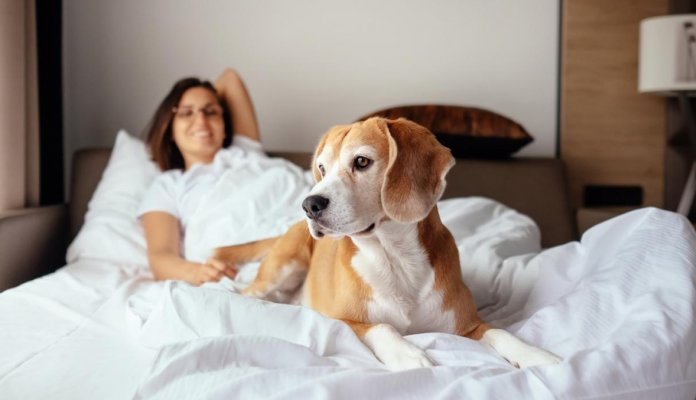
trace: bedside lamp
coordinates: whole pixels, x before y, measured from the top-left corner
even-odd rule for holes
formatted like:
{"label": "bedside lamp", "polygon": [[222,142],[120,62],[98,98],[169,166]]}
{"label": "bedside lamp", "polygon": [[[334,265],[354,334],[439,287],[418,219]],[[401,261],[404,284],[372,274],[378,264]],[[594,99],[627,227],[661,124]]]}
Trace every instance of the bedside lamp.
{"label": "bedside lamp", "polygon": [[694,201],[694,196],[696,192],[696,120],[689,99],[689,95],[696,95],[696,14],[687,14],[683,15],[671,15],[647,18],[640,22],[639,80],[638,84],[639,92],[665,96],[678,96],[681,111],[684,117],[694,159],[684,190],[677,209],[678,213],[688,216]]}

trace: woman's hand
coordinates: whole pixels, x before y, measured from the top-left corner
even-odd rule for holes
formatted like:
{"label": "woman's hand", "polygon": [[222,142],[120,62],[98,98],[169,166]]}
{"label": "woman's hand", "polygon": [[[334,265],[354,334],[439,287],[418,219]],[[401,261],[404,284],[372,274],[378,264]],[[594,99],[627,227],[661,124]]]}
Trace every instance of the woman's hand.
{"label": "woman's hand", "polygon": [[218,77],[214,83],[215,86],[221,91],[225,89],[226,84],[237,84],[241,79],[238,73],[235,69],[227,67],[223,71]]}
{"label": "woman's hand", "polygon": [[226,262],[215,258],[211,257],[205,263],[194,266],[187,281],[195,285],[201,285],[208,282],[219,282],[224,276],[234,280],[237,273],[237,269],[235,265]]}
{"label": "woman's hand", "polygon": [[237,273],[237,266],[234,262],[226,261],[214,256],[210,258],[203,264],[185,260],[181,255],[179,247],[181,239],[180,225],[176,217],[165,212],[154,211],[143,214],[142,219],[148,250],[148,255],[150,267],[156,280],[183,280],[195,285],[200,285],[207,282],[217,282],[226,276],[233,280]]}

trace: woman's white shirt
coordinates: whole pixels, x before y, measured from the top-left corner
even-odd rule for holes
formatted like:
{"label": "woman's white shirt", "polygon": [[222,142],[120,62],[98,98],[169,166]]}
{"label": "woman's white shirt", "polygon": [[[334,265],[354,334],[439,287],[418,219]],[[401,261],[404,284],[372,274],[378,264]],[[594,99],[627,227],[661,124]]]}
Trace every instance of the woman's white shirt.
{"label": "woman's white shirt", "polygon": [[146,193],[138,211],[138,216],[155,211],[166,212],[179,220],[182,237],[182,254],[187,260],[202,262],[210,255],[210,251],[216,247],[255,240],[280,234],[293,223],[302,218],[301,202],[312,184],[311,175],[288,161],[266,157],[259,143],[242,136],[235,136],[231,147],[219,150],[211,164],[196,164],[187,171],[177,170],[167,171],[158,176]]}

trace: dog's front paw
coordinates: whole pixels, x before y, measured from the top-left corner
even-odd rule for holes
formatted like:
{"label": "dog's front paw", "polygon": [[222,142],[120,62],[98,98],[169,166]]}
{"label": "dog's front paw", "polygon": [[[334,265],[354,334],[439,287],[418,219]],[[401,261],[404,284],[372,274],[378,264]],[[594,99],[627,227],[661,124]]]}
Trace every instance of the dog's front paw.
{"label": "dog's front paw", "polygon": [[561,358],[547,351],[528,344],[506,331],[501,329],[488,329],[480,340],[490,345],[513,366],[520,368],[524,368],[538,365],[557,364],[563,361]]}
{"label": "dog's front paw", "polygon": [[530,346],[512,363],[520,368],[530,367],[540,365],[557,364],[562,362],[561,358],[549,352],[542,349]]}
{"label": "dog's front paw", "polygon": [[419,368],[432,367],[435,365],[432,360],[430,360],[425,352],[421,349],[409,343],[406,343],[410,346],[403,346],[398,351],[390,352],[385,352],[377,357],[391,370],[398,371]]}
{"label": "dog's front paw", "polygon": [[385,324],[378,324],[369,329],[366,333],[364,338],[365,342],[371,349],[378,359],[390,369],[396,371],[434,366],[433,361],[429,359],[425,352],[421,349],[403,338],[391,325]]}
{"label": "dog's front paw", "polygon": [[245,288],[241,291],[242,295],[258,299],[265,300],[268,293],[263,287],[252,282],[249,286]]}

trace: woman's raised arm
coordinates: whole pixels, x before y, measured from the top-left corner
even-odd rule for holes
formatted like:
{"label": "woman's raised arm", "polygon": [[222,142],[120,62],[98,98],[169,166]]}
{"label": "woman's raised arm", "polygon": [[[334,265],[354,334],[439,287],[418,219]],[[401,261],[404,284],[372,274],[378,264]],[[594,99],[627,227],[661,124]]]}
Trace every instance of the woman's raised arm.
{"label": "woman's raised arm", "polygon": [[252,101],[242,79],[234,69],[228,68],[216,79],[214,84],[219,93],[227,102],[231,112],[234,126],[234,133],[242,135],[258,142],[260,141],[260,135],[258,123]]}

